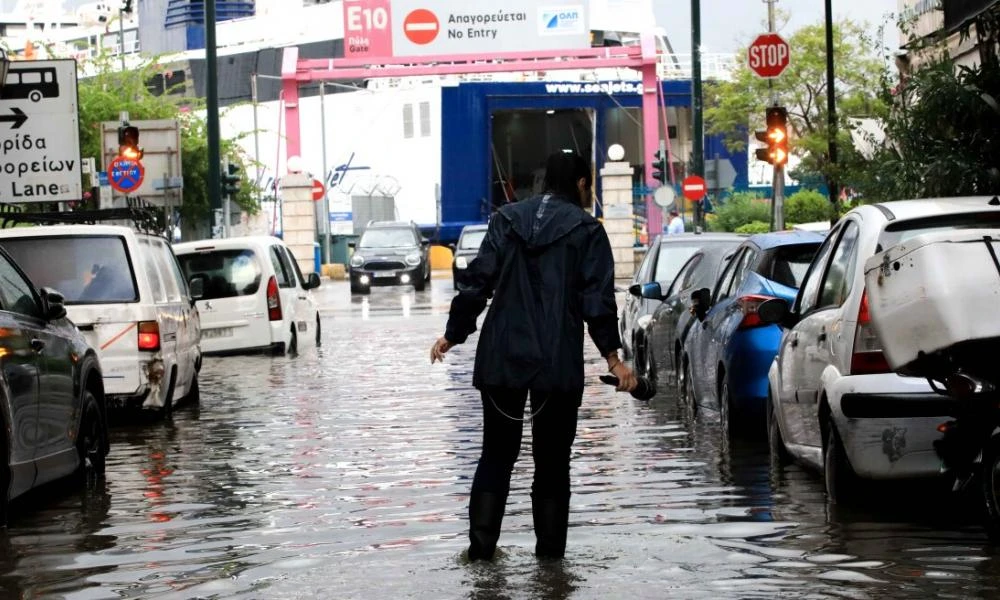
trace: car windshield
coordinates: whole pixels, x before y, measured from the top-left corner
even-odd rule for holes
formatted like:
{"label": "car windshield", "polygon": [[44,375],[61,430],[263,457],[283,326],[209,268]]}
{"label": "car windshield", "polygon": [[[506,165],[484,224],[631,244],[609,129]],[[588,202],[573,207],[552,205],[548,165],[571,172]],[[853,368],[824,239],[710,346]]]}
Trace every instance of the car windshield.
{"label": "car windshield", "polygon": [[947,230],[954,230],[992,228],[1000,227],[1000,211],[944,215],[892,222],[888,224],[879,239],[879,248],[884,250],[902,242],[925,233]]}
{"label": "car windshield", "polygon": [[479,248],[485,238],[486,234],[485,230],[468,231],[462,235],[460,240],[459,249],[468,250],[475,250]]}
{"label": "car windshield", "polygon": [[770,264],[762,275],[773,281],[791,288],[799,288],[808,270],[814,255],[820,244],[813,243],[782,246],[774,249]]}
{"label": "car windshield", "polygon": [[178,255],[178,260],[188,282],[195,277],[203,277],[204,285],[202,300],[208,300],[253,295],[258,291],[262,277],[262,271],[255,252],[249,249],[227,249]]}
{"label": "car windshield", "polygon": [[394,229],[390,228],[378,228],[376,229],[368,229],[362,236],[358,245],[360,248],[385,248],[412,247],[417,245],[417,241],[412,230],[401,228]]}
{"label": "car windshield", "polygon": [[37,287],[46,287],[54,289],[64,296],[65,304],[129,303],[138,301],[138,296],[133,269],[127,252],[124,237],[110,235],[106,236],[90,236],[15,238],[0,240],[0,244],[9,253]]}

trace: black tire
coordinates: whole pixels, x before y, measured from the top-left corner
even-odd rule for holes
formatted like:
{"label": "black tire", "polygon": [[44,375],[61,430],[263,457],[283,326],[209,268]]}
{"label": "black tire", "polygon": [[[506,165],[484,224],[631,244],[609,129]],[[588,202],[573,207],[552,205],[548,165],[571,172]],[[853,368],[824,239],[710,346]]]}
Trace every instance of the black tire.
{"label": "black tire", "polygon": [[172,369],[167,391],[164,398],[164,405],[160,409],[160,413],[163,418],[169,417],[173,411],[173,398],[176,382],[176,367]]}
{"label": "black tire", "polygon": [[321,320],[318,314],[316,317],[316,327],[315,342],[317,347],[320,347],[322,344],[322,331]]}
{"label": "black tire", "polygon": [[829,502],[835,504],[849,505],[857,502],[860,497],[861,481],[851,466],[842,442],[834,423],[829,422],[827,427],[826,442],[823,455],[824,461],[824,478]]}
{"label": "black tire", "polygon": [[357,285],[352,282],[350,288],[351,294],[366,295],[370,294],[370,287],[368,286]]}
{"label": "black tire", "polygon": [[733,421],[733,417],[730,390],[727,377],[723,374],[722,380],[719,389],[719,402],[720,426],[723,436],[729,438],[732,434],[735,428]]}
{"label": "black tire", "polygon": [[980,477],[985,510],[984,519],[984,527],[991,541],[995,543],[1000,540],[1000,437],[994,435],[984,450],[981,466],[982,471]]}
{"label": "black tire", "polygon": [[424,291],[426,287],[426,282],[423,278],[419,278],[418,280],[413,283],[415,291],[420,292]]}
{"label": "black tire", "polygon": [[196,404],[200,403],[200,388],[198,375],[197,371],[193,377],[185,400],[192,404]]}
{"label": "black tire", "polygon": [[297,354],[297,332],[294,323],[291,329],[291,335],[289,344],[287,348],[287,354],[293,355]]}
{"label": "black tire", "polygon": [[635,375],[642,377],[646,376],[646,349],[644,348],[641,336],[636,335],[633,342],[634,356],[633,362]]}
{"label": "black tire", "polygon": [[658,379],[657,374],[657,370],[654,353],[651,349],[647,349],[645,353],[646,358],[645,365],[646,376],[655,387]]}
{"label": "black tire", "polygon": [[691,371],[690,364],[684,359],[680,377],[678,379],[678,397],[681,403],[685,405],[690,405],[692,409],[696,408],[691,387]]}
{"label": "black tire", "polygon": [[779,423],[777,419],[775,406],[769,394],[767,405],[767,428],[769,452],[772,466],[780,467],[790,464],[792,459],[784,444]]}
{"label": "black tire", "polygon": [[106,469],[106,460],[108,444],[108,434],[107,427],[94,394],[89,390],[85,390],[82,405],[82,410],[80,426],[77,437],[77,449],[80,462],[80,472],[85,474],[88,468],[96,474],[103,475]]}

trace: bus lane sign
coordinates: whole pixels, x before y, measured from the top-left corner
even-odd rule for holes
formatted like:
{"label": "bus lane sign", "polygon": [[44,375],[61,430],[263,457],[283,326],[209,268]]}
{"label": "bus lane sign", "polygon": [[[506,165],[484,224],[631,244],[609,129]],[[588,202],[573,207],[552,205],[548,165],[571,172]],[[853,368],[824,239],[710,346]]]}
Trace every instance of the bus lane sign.
{"label": "bus lane sign", "polygon": [[82,168],[80,156],[76,60],[12,61],[5,83],[0,90],[0,202],[13,203],[77,201],[82,198]]}

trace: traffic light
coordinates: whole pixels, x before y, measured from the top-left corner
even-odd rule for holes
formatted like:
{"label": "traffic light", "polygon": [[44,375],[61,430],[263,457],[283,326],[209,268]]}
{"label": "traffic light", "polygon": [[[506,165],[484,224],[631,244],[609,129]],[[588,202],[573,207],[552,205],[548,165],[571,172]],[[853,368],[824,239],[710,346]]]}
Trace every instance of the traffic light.
{"label": "traffic light", "polygon": [[652,163],[652,174],[653,178],[665,185],[667,180],[666,169],[666,161],[665,154],[659,150],[654,155],[654,160]]}
{"label": "traffic light", "polygon": [[240,173],[241,169],[238,164],[226,162],[222,171],[221,177],[222,191],[223,195],[235,196],[239,192],[241,179]]}
{"label": "traffic light", "polygon": [[141,160],[144,155],[143,149],[139,147],[139,128],[134,126],[127,125],[123,125],[118,128],[119,156],[130,160],[137,161]]}
{"label": "traffic light", "polygon": [[787,111],[785,107],[773,106],[766,109],[766,131],[755,131],[756,140],[766,143],[766,148],[757,148],[756,153],[757,159],[776,166],[782,166],[787,164],[789,151],[787,124]]}

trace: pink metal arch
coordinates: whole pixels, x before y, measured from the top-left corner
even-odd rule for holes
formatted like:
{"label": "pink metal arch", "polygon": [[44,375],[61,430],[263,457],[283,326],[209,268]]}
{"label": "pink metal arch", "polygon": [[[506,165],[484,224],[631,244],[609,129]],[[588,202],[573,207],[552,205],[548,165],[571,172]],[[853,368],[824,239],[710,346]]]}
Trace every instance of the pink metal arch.
{"label": "pink metal arch", "polygon": [[[643,35],[639,46],[591,48],[576,50],[498,53],[493,55],[474,54],[387,58],[377,62],[367,59],[299,59],[298,47],[285,48],[282,62],[282,89],[284,101],[286,136],[286,157],[301,155],[299,109],[299,84],[333,80],[507,72],[518,72],[610,68],[633,68],[642,74],[642,104],[644,161],[648,165],[658,148],[658,100],[657,53],[654,35]],[[652,235],[662,230],[662,214],[650,196],[647,200],[648,230]],[[656,187],[651,168],[646,168],[646,183],[648,187]]]}

